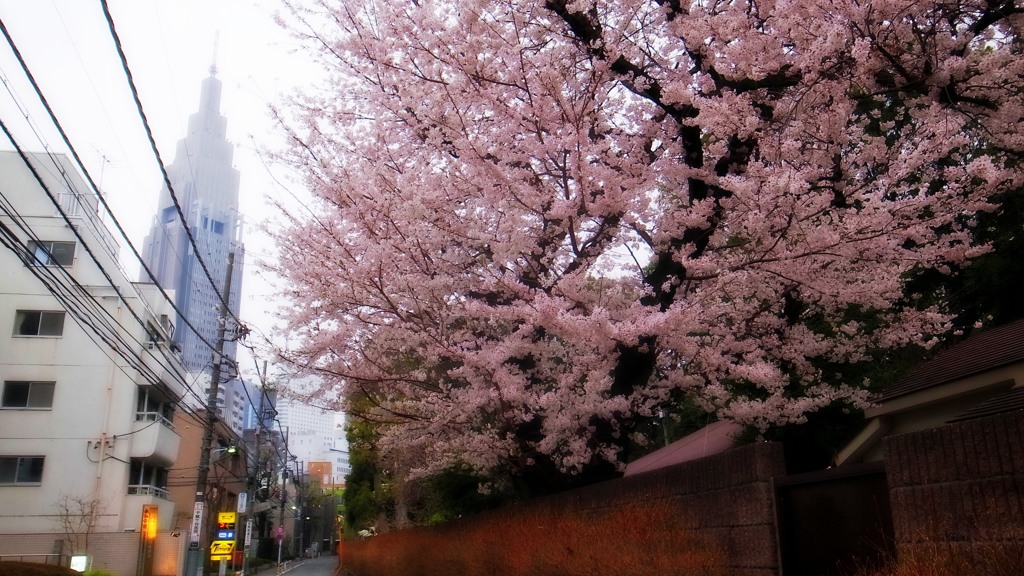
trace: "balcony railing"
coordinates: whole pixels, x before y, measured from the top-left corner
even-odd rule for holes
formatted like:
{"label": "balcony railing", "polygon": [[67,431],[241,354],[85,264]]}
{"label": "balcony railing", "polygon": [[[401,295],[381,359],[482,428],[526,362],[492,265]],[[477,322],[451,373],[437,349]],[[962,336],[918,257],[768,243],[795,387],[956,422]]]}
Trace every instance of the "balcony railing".
{"label": "balcony railing", "polygon": [[160,412],[136,412],[135,421],[158,421],[171,430],[174,430],[173,422]]}
{"label": "balcony railing", "polygon": [[128,485],[128,495],[153,496],[163,499],[169,500],[169,494],[167,489],[149,485]]}

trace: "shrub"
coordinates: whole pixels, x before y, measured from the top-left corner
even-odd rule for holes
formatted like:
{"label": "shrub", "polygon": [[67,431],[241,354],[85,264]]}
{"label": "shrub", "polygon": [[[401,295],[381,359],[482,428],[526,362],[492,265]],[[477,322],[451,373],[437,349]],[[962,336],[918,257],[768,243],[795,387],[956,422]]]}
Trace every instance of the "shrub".
{"label": "shrub", "polygon": [[900,546],[898,556],[879,568],[862,568],[852,571],[853,576],[961,576],[965,575],[1006,576],[1019,576],[1024,573],[1024,541],[1013,539],[996,541],[960,542],[956,543],[942,542],[919,542]]}
{"label": "shrub", "polygon": [[344,565],[352,573],[361,576],[424,576],[457,574],[461,576],[630,576],[725,576],[729,573],[724,553],[716,543],[687,526],[670,507],[638,503],[629,507],[606,510],[585,515],[551,511],[534,511],[514,516],[495,514],[437,528],[408,530],[374,537],[358,542],[346,542]]}

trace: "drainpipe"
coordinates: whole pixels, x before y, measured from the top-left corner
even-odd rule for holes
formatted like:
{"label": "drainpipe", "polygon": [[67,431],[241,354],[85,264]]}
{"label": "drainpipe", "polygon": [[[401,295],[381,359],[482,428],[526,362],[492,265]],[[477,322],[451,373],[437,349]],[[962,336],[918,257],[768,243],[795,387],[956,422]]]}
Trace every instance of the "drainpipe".
{"label": "drainpipe", "polygon": [[[98,463],[96,475],[96,482],[94,488],[94,498],[99,498],[102,479],[103,464],[108,446],[113,448],[114,439],[108,440],[108,436],[110,413],[110,408],[112,401],[112,392],[114,381],[118,368],[114,360],[115,364],[110,369],[106,391],[104,407],[104,413],[102,421],[102,425],[98,447],[99,451],[98,458]],[[119,299],[118,302],[115,316],[118,326],[121,322],[122,310]]]}

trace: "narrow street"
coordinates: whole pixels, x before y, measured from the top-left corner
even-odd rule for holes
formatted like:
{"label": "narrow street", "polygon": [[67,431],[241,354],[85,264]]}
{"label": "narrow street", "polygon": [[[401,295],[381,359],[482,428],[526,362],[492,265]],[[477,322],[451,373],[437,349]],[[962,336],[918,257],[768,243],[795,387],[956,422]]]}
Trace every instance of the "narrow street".
{"label": "narrow street", "polygon": [[[283,576],[335,576],[337,569],[337,556],[322,556],[318,558],[294,561],[289,563],[287,568],[279,573]],[[260,576],[270,576],[276,574],[272,568],[271,570],[260,572]]]}

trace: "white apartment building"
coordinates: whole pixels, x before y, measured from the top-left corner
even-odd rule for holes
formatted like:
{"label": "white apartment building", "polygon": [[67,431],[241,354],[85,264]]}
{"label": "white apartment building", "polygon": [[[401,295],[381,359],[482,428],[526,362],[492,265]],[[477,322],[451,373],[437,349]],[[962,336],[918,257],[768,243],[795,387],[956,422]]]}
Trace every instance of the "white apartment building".
{"label": "white apartment building", "polygon": [[351,472],[348,460],[347,443],[345,442],[342,413],[311,405],[301,398],[320,384],[314,377],[292,378],[287,385],[289,393],[278,394],[276,406],[279,424],[288,432],[288,451],[298,462],[332,462],[332,476],[330,483],[336,485],[344,485],[344,476]]}
{"label": "white apartment building", "polygon": [[279,395],[277,404],[278,418],[280,425],[288,431],[288,450],[296,459],[306,462],[320,459],[333,446],[334,412],[327,411],[308,405],[297,399]]}
{"label": "white apartment building", "polygon": [[[98,218],[98,202],[69,160],[62,155],[30,154],[33,172],[17,152],[0,152],[0,317],[0,554],[69,553],[85,545],[66,536],[61,517],[93,523],[90,548],[95,548],[105,536],[140,531],[144,506],[152,519],[155,506],[158,531],[170,531],[176,513],[166,494],[167,470],[176,462],[180,440],[170,421],[185,390],[180,355],[171,346],[174,312],[154,284],[132,283],[118,266],[117,244]],[[97,555],[92,564],[120,576],[134,573],[136,557],[113,551],[108,559]],[[81,514],[77,503],[96,505],[92,513]]]}

